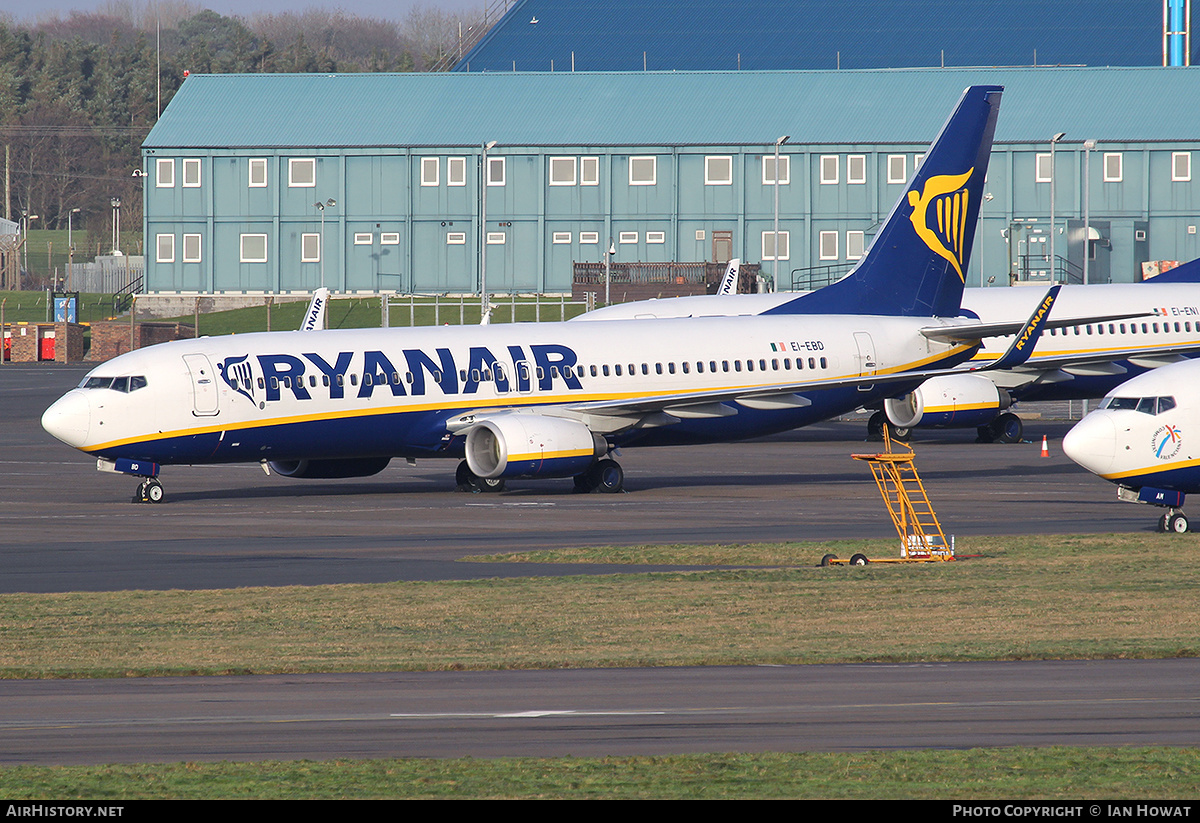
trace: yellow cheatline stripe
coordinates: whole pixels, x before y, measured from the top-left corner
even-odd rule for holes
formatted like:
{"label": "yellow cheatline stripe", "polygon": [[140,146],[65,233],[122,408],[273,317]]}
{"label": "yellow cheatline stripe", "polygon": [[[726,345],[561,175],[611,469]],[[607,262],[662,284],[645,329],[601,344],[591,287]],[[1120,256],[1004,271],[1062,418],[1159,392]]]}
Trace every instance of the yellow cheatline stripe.
{"label": "yellow cheatline stripe", "polygon": [[[703,402],[705,397],[695,397],[696,389],[685,391],[608,393],[581,395],[526,396],[521,394],[490,398],[470,398],[454,401],[443,400],[411,405],[391,405],[373,408],[335,410],[303,415],[295,415],[194,427],[112,440],[80,448],[87,454],[126,445],[223,432],[233,432],[311,422],[444,410],[478,409],[482,412],[537,406],[573,405],[612,401],[636,401],[652,398],[661,398],[664,406],[671,405],[673,395],[679,400]],[[968,350],[973,346],[958,346],[947,352],[888,369],[876,371],[876,375],[861,375],[866,383],[873,376],[912,371]],[[777,385],[768,383],[716,388],[710,390],[742,393],[769,390]],[[859,374],[846,374],[812,382],[811,388],[795,391],[820,390],[822,383],[858,378]],[[596,409],[596,414],[603,414],[604,409]],[[344,398],[351,401],[359,398]]]}
{"label": "yellow cheatline stripe", "polygon": [[1097,475],[1105,479],[1116,480],[1134,478],[1144,475],[1155,474],[1200,466],[1200,458],[1190,459],[1148,466],[1136,469],[1119,472]]}
{"label": "yellow cheatline stripe", "polygon": [[993,408],[995,403],[982,402],[984,403],[960,404],[956,404],[940,406],[925,406],[924,413],[935,413],[974,410]]}
{"label": "yellow cheatline stripe", "polygon": [[592,448],[550,452],[532,452],[523,454],[515,455],[510,454],[508,458],[509,463],[521,461],[535,461],[575,457],[585,457],[590,456],[594,453]]}

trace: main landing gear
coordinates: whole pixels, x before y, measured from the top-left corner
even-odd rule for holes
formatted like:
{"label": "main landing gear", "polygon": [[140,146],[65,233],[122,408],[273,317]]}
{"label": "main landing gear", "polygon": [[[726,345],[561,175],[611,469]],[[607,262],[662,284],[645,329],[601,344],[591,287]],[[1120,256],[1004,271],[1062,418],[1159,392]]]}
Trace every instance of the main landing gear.
{"label": "main landing gear", "polygon": [[882,442],[884,438],[883,429],[887,426],[890,439],[906,443],[911,437],[912,429],[908,427],[899,427],[888,420],[884,411],[875,411],[868,420],[868,442]]}
{"label": "main landing gear", "polygon": [[981,443],[1021,443],[1023,434],[1023,424],[1020,418],[1015,414],[1007,412],[1000,415],[989,424],[979,426],[977,430],[978,434],[976,442]]}
{"label": "main landing gear", "polygon": [[604,493],[620,493],[623,489],[623,470],[617,462],[608,458],[596,462],[584,472],[574,477],[575,489],[577,493],[599,492]]}
{"label": "main landing gear", "polygon": [[456,484],[459,491],[475,493],[490,493],[503,491],[505,484],[504,478],[483,478],[472,472],[466,460],[462,460],[458,466],[456,473]]}

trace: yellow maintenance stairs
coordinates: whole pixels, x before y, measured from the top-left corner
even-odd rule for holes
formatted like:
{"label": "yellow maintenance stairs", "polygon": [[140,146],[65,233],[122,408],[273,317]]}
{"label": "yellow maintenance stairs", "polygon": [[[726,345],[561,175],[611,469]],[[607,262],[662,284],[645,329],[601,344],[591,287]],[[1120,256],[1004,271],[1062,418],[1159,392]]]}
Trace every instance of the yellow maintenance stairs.
{"label": "yellow maintenance stairs", "polygon": [[914,464],[915,455],[911,446],[901,443],[905,451],[895,452],[886,423],[883,428],[885,452],[873,454],[852,454],[851,458],[866,462],[869,466],[900,538],[901,550],[899,558],[871,560],[862,554],[855,554],[848,561],[840,560],[835,555],[826,555],[821,562],[822,566],[843,563],[851,565],[865,565],[870,562],[925,562],[954,560],[953,536],[949,542],[945,536]]}

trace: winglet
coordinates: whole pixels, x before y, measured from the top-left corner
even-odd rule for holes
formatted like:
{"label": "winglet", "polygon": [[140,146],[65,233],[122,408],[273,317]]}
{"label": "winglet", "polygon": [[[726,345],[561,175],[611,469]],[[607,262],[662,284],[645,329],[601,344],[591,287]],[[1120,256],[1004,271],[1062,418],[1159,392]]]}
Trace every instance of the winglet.
{"label": "winglet", "polygon": [[306,331],[325,329],[325,319],[326,309],[330,292],[327,288],[321,287],[314,291],[313,297],[305,314],[300,330]]}
{"label": "winglet", "polygon": [[1055,285],[1049,289],[1046,295],[1033,312],[1004,355],[982,370],[1010,369],[1024,364],[1032,353],[1047,323],[1051,309],[1062,287],[1061,285]]}
{"label": "winglet", "polygon": [[736,294],[738,290],[738,281],[740,265],[740,258],[733,258],[728,262],[723,279],[716,293],[719,295],[727,295]]}

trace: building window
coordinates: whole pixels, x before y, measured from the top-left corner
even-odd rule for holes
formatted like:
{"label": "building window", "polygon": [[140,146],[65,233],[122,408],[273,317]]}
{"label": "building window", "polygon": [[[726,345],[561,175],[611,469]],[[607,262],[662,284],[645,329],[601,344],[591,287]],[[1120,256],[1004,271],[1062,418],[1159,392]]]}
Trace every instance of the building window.
{"label": "building window", "polygon": [[646,234],[646,242],[649,244],[661,244],[665,243],[665,232],[659,231],[648,231]]}
{"label": "building window", "polygon": [[582,244],[598,244],[599,240],[599,236],[598,232],[580,232],[579,242]]}
{"label": "building window", "polygon": [[574,186],[576,182],[576,157],[551,157],[550,162],[550,178],[549,185],[554,186]]}
{"label": "building window", "polygon": [[439,185],[440,181],[440,162],[439,158],[433,157],[425,157],[421,159],[421,181],[420,185],[423,187],[434,187]]}
{"label": "building window", "polygon": [[353,241],[354,245],[371,245],[373,242],[373,233],[355,233],[353,236]]}
{"label": "building window", "polygon": [[1044,183],[1051,182],[1053,173],[1052,162],[1052,155],[1048,153],[1038,153],[1035,159],[1035,183]]}
{"label": "building window", "polygon": [[1191,152],[1173,152],[1171,156],[1172,181],[1179,182],[1186,182],[1191,180]]}
{"label": "building window", "polygon": [[183,236],[183,262],[188,263],[200,263],[202,258],[201,251],[201,234],[185,234]]}
{"label": "building window", "polygon": [[732,185],[732,156],[705,156],[705,185]]}
{"label": "building window", "polygon": [[599,157],[583,157],[580,161],[580,184],[586,186],[594,186],[599,184]]}
{"label": "building window", "polygon": [[[776,159],[774,155],[768,155],[762,157],[762,181],[763,185],[775,185],[775,163]],[[781,156],[778,158],[779,164],[779,174],[778,185],[788,185],[790,182],[790,156]]]}
{"label": "building window", "polygon": [[847,182],[850,184],[865,184],[866,180],[866,159],[865,155],[849,155],[847,158]]}
{"label": "building window", "polygon": [[552,232],[552,244],[569,244],[572,240],[572,232]]}
{"label": "building window", "polygon": [[446,245],[464,245],[466,241],[466,235],[462,232],[448,232],[446,236]]}
{"label": "building window", "polygon": [[486,235],[486,243],[489,245],[504,245],[506,242],[506,233],[502,232],[488,232]]}
{"label": "building window", "polygon": [[638,232],[634,231],[624,231],[619,233],[618,242],[622,244],[632,244],[638,242]]}
{"label": "building window", "polygon": [[263,158],[253,158],[248,161],[248,187],[267,187],[267,159]]}
{"label": "building window", "polygon": [[171,263],[175,262],[175,236],[172,234],[158,234],[156,237],[156,262],[161,263]]}
{"label": "building window", "polygon": [[505,157],[488,157],[487,186],[504,186],[506,179]]}
{"label": "building window", "polygon": [[156,161],[156,187],[163,188],[173,188],[175,184],[174,181],[174,160],[167,158],[161,158]]}
{"label": "building window", "polygon": [[656,185],[656,157],[652,156],[629,157],[629,186]]}
{"label": "building window", "polygon": [[865,233],[862,231],[848,231],[846,238],[846,255],[848,260],[858,260],[863,256],[865,249]]}
{"label": "building window", "polygon": [[304,159],[290,158],[289,163],[289,187],[315,187],[315,159],[310,158]]}
{"label": "building window", "polygon": [[834,260],[838,259],[838,232],[834,231],[821,231],[819,234],[819,259],[824,260]]}
{"label": "building window", "polygon": [[240,262],[247,263],[265,263],[267,259],[267,234],[242,234],[240,238]]}
{"label": "building window", "polygon": [[303,233],[301,236],[301,262],[320,262],[321,256],[320,239],[320,235],[316,233]]}
{"label": "building window", "polygon": [[201,186],[201,159],[183,159],[182,164],[183,179],[182,182],[183,187],[191,187],[193,188]]}
{"label": "building window", "polygon": [[466,158],[462,157],[452,157],[447,159],[447,185],[453,187],[460,187],[466,185]]}
{"label": "building window", "polygon": [[889,155],[887,158],[887,184],[902,184],[906,183],[908,178],[907,171],[907,160],[906,155]]}
{"label": "building window", "polygon": [[380,236],[380,245],[399,245],[400,239],[400,234],[397,232],[383,232]]}
{"label": "building window", "polygon": [[778,233],[778,256],[776,256],[776,238],[774,233],[770,231],[763,231],[761,260],[790,260],[789,245],[789,232],[783,231]]}
{"label": "building window", "polygon": [[824,155],[820,157],[820,183],[824,185],[835,184],[839,183],[839,157],[836,155]]}
{"label": "building window", "polygon": [[1123,178],[1123,155],[1120,153],[1105,153],[1103,156],[1103,176],[1104,182],[1121,182]]}

